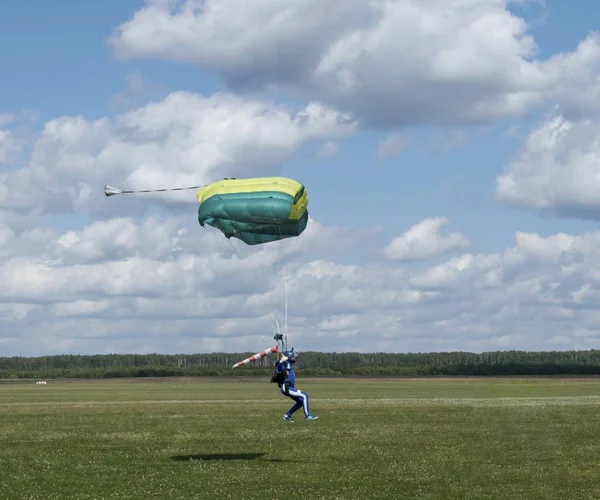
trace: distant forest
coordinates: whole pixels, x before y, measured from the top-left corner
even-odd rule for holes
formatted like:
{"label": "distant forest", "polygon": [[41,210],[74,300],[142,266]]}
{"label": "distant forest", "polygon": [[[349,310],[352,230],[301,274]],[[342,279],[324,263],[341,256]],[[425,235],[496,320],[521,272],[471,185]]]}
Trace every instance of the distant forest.
{"label": "distant forest", "polygon": [[[543,352],[503,351],[480,353],[456,352],[426,353],[336,353],[302,352],[297,359],[298,374],[304,377],[379,377],[468,376],[551,375],[600,375],[600,350],[583,351],[563,351]],[[137,377],[202,376],[228,377],[251,376],[270,378],[277,357],[273,356],[233,369],[231,365],[255,353],[176,354],[144,354],[62,355],[35,357],[0,357],[0,379],[106,378]]]}

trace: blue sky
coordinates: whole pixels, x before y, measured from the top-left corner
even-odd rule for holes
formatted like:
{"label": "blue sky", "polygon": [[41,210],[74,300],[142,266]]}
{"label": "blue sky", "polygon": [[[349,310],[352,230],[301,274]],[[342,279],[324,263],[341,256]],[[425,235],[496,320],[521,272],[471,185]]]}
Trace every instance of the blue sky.
{"label": "blue sky", "polygon": [[[577,53],[578,45],[599,26],[600,6],[590,0],[579,2],[576,9],[563,2],[528,2],[505,5],[501,1],[481,0],[466,10],[459,2],[431,0],[448,14],[444,20],[418,6],[409,13],[420,18],[409,31],[400,26],[412,1],[400,1],[382,15],[386,23],[365,25],[369,7],[358,1],[290,2],[289,9],[300,9],[280,26],[263,16],[286,8],[276,1],[264,0],[258,5],[236,9],[234,3],[207,1],[204,11],[169,9],[164,2],[110,0],[97,4],[61,0],[48,5],[25,1],[5,6],[0,17],[0,62],[4,76],[0,81],[0,112],[18,116],[3,128],[19,140],[4,162],[0,140],[0,177],[11,194],[4,201],[0,222],[12,236],[2,247],[5,271],[23,256],[32,227],[39,224],[38,255],[25,252],[30,263],[55,262],[45,273],[65,273],[72,281],[82,274],[69,274],[68,265],[107,265],[146,255],[156,243],[127,243],[127,255],[99,237],[94,225],[131,215],[137,225],[158,211],[188,227],[186,255],[153,255],[157,262],[192,256],[204,245],[194,224],[196,206],[191,196],[190,212],[172,211],[171,199],[156,198],[136,200],[143,212],[126,212],[131,205],[109,202],[98,194],[105,183],[126,186],[135,178],[156,187],[157,179],[193,179],[193,161],[198,161],[199,183],[228,176],[226,165],[195,157],[188,137],[179,137],[177,116],[160,125],[161,134],[172,135],[169,144],[185,144],[188,165],[178,165],[180,150],[164,150],[162,165],[131,150],[121,158],[96,156],[127,136],[117,123],[128,113],[165,100],[170,93],[184,91],[219,103],[219,93],[232,94],[239,102],[264,101],[293,115],[312,102],[356,120],[353,133],[332,125],[290,132],[290,142],[271,144],[263,133],[253,140],[214,138],[209,119],[200,127],[190,115],[181,126],[199,143],[219,140],[219,154],[236,156],[236,168],[245,175],[282,174],[302,180],[309,188],[311,216],[323,226],[322,242],[317,234],[311,256],[333,263],[362,265],[371,292],[390,288],[377,274],[391,266],[406,279],[393,293],[418,293],[419,274],[464,255],[502,255],[515,246],[516,232],[538,234],[549,248],[556,243],[551,236],[562,232],[575,239],[558,253],[590,245],[575,238],[597,230],[596,204],[576,191],[597,182],[592,169],[577,164],[577,158],[594,153],[593,143],[582,143],[575,132],[539,150],[526,138],[556,116],[579,117],[572,127],[595,127],[596,109],[582,101],[598,92],[600,49],[592,36],[586,53]],[[41,332],[39,318],[49,314],[58,333],[67,322],[89,328],[104,313],[64,313],[82,305],[112,315],[115,303],[124,306],[121,327],[126,332],[136,320],[136,300],[148,293],[142,289],[124,294],[109,287],[100,301],[82,283],[79,295],[55,288],[41,293],[44,284],[32,270],[1,298],[6,318],[0,329],[8,353],[98,349],[100,344],[71,344],[59,336],[34,350],[30,340]],[[412,333],[397,332],[372,344],[367,340],[370,321],[353,319],[350,331],[338,330],[327,344],[317,333],[336,313],[334,305],[309,317],[298,310],[296,328],[305,328],[308,347],[318,349],[423,349]],[[441,347],[468,349],[512,347],[545,348],[547,339],[565,337],[564,346],[588,345],[580,339],[557,333],[526,338],[525,318],[514,316],[499,325],[486,325],[484,312],[476,324],[464,325],[469,339],[448,341],[440,334]],[[81,139],[43,133],[44,124],[55,119],[80,116],[88,123],[107,117],[109,121]],[[412,235],[413,257],[384,255],[384,248],[396,238],[408,245],[406,232],[426,219],[446,218],[441,230]],[[100,260],[94,263],[60,254],[60,238],[71,230],[79,241],[90,235],[89,247],[96,247]],[[533,279],[524,263],[522,280],[561,281],[560,267],[543,257],[557,251],[539,250],[541,274]],[[389,137],[400,137],[404,145],[384,159],[376,151]],[[538,47],[529,56],[515,26],[519,19]],[[572,331],[596,332],[595,318],[573,318]],[[170,349],[173,344],[140,346],[123,342],[108,345],[115,350]],[[302,78],[289,79],[292,58],[311,62]],[[590,254],[575,289],[596,286],[586,281],[596,260]],[[199,339],[196,344],[180,344],[181,349],[224,348],[226,343]],[[244,147],[266,160],[256,169],[244,167]],[[412,309],[403,316],[393,304],[380,317],[397,316],[408,322],[422,313]],[[469,245],[442,244],[444,233],[461,233]],[[319,8],[339,8],[340,20],[320,20]],[[332,242],[326,234],[334,226],[346,228],[345,241]],[[244,87],[240,73],[266,81],[264,88]],[[162,104],[152,111],[152,123],[161,123],[171,108]],[[144,118],[133,126],[148,148],[154,147],[154,139],[143,136]],[[350,75],[361,85],[344,92],[342,79]],[[501,191],[496,181],[505,174],[514,187]],[[254,336],[231,331],[219,335],[237,335],[251,347]],[[465,311],[460,307],[442,321],[457,321]],[[463,294],[469,286],[477,296],[478,284],[458,281]],[[336,145],[332,156],[320,157],[324,144]],[[63,193],[74,198],[63,206],[55,201]],[[38,115],[34,124],[23,117],[25,109]],[[339,275],[336,287],[355,289]],[[503,281],[508,296],[518,283]],[[198,103],[197,119],[210,113]],[[441,284],[435,299],[451,292]],[[360,43],[343,37],[354,30]],[[24,325],[31,337],[15,335]],[[498,304],[497,314],[508,309],[507,303]],[[96,194],[83,196],[84,185]],[[563,52],[563,62],[552,58]],[[222,328],[207,322],[209,330]],[[29,291],[21,282],[31,280]],[[429,25],[430,34],[418,30]],[[52,186],[41,181],[46,174]]]}

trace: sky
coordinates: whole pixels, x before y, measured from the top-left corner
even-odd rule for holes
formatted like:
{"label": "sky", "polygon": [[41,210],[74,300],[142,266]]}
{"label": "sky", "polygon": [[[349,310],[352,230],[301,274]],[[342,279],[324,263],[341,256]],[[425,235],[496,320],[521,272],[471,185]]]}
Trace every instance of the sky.
{"label": "sky", "polygon": [[[600,35],[600,4],[582,0],[574,7],[559,0],[253,0],[109,0],[95,3],[58,0],[49,5],[24,0],[0,7],[0,356],[113,353],[255,352],[273,343],[275,320],[298,351],[408,352],[596,349],[600,344]],[[198,226],[196,190],[105,197],[105,184],[129,191],[203,185],[228,177],[281,176],[300,180],[308,191],[310,222],[302,236],[254,248],[226,238],[214,228]]]}

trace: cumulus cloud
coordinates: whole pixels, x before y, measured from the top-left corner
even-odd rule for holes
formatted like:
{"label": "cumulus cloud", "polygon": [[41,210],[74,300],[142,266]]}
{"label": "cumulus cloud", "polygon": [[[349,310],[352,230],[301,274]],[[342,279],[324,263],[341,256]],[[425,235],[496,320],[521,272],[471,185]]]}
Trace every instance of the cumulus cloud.
{"label": "cumulus cloud", "polygon": [[29,111],[25,111],[18,113],[4,113],[0,111],[0,172],[3,168],[10,167],[12,163],[19,159],[19,154],[25,145],[29,127],[35,119],[34,114]]}
{"label": "cumulus cloud", "polygon": [[[193,318],[200,319],[212,330],[206,334],[227,335],[225,324],[237,324],[236,334],[243,337],[258,331],[270,331],[273,311],[280,313],[284,282],[280,273],[295,259],[302,259],[319,249],[332,250],[332,240],[341,246],[361,237],[360,232],[324,226],[312,218],[301,238],[288,239],[274,244],[251,247],[236,240],[228,241],[217,229],[193,227],[183,218],[161,218],[152,216],[138,222],[130,218],[119,218],[95,222],[77,231],[71,230],[58,234],[49,229],[16,231],[3,226],[0,271],[0,312],[5,310],[4,319],[7,323],[18,312],[36,325],[41,321],[48,326],[60,324],[67,319],[79,318],[83,324],[94,319],[119,321],[121,326],[136,318],[140,321],[158,319],[165,322],[187,320],[189,328],[193,328]],[[252,301],[252,295],[268,292],[272,295],[259,301]],[[41,309],[47,312],[40,319],[32,319],[32,314]],[[28,309],[14,309],[20,305],[32,306]],[[247,318],[255,320],[248,325]]]}
{"label": "cumulus cloud", "polygon": [[293,95],[309,96],[351,112],[371,125],[391,127],[419,124],[457,125],[520,115],[549,98],[557,100],[568,112],[587,112],[598,107],[600,56],[600,38],[592,33],[572,51],[559,54],[545,60],[536,58],[538,48],[525,20],[509,11],[509,0],[376,0],[369,2],[354,0],[299,0],[283,3],[276,0],[262,0],[241,5],[234,0],[178,1],[147,0],[146,4],[112,33],[108,41],[116,54],[123,59],[156,58],[194,63],[213,70],[232,88],[289,90]]}
{"label": "cumulus cloud", "polygon": [[115,117],[89,121],[82,117],[61,117],[47,122],[35,145],[27,167],[0,174],[0,203],[3,207],[26,213],[38,212],[53,213],[76,211],[98,214],[113,214],[115,209],[144,211],[152,198],[165,205],[196,201],[180,192],[159,194],[150,198],[106,200],[101,190],[104,184],[118,185],[124,189],[149,189],[197,185],[215,181],[224,177],[270,175],[297,149],[308,141],[339,137],[354,132],[354,123],[345,116],[317,103],[311,103],[294,113],[270,102],[250,101],[227,94],[216,94],[208,97],[186,92],[174,92],[164,99]]}
{"label": "cumulus cloud", "polygon": [[516,158],[507,167],[506,172],[498,177],[496,183],[496,193],[498,198],[512,204],[555,212],[561,214],[582,216],[596,219],[600,218],[600,199],[598,195],[600,188],[600,120],[588,119],[577,121],[568,120],[561,116],[555,116],[539,126],[529,134]]}
{"label": "cumulus cloud", "polygon": [[449,220],[443,216],[439,218],[431,218],[425,219],[414,225],[405,232],[391,241],[384,249],[384,254],[388,259],[402,261],[427,259],[455,250],[467,248],[469,245],[469,240],[464,236],[457,232],[451,233],[447,235],[442,234],[441,229],[445,226],[449,224]]}
{"label": "cumulus cloud", "polygon": [[135,223],[132,218],[121,217],[103,221],[94,222],[80,231],[68,231],[59,236],[49,245],[50,254],[61,262],[69,264],[103,262],[136,256],[157,259],[165,258],[179,249],[179,241],[188,231],[180,218],[171,218],[164,220],[158,217],[149,217],[139,224]]}
{"label": "cumulus cloud", "polygon": [[341,345],[362,350],[372,350],[377,346],[398,350],[418,350],[459,349],[480,350],[504,348],[532,349],[559,348],[589,348],[600,337],[600,316],[597,312],[600,278],[597,268],[600,258],[597,244],[600,233],[594,232],[578,236],[561,234],[543,237],[535,233],[517,233],[515,244],[503,253],[484,255],[464,254],[427,269],[409,271],[393,264],[343,265],[328,261],[307,262],[294,273],[295,300],[308,317],[305,321],[316,323],[301,329],[312,341],[329,336]]}
{"label": "cumulus cloud", "polygon": [[[600,314],[596,313],[600,292],[600,232],[575,235],[561,233],[545,237],[535,233],[517,233],[515,244],[502,252],[485,255],[465,253],[431,267],[411,269],[392,261],[376,261],[359,264],[337,263],[327,245],[334,239],[343,247],[352,247],[363,235],[311,221],[304,237],[288,240],[287,244],[235,248],[215,231],[183,231],[184,221],[149,217],[139,222],[124,218],[96,222],[79,230],[36,236],[45,245],[29,245],[29,255],[19,252],[33,236],[27,231],[15,231],[3,239],[4,258],[0,266],[0,318],[3,352],[18,353],[135,351],[140,352],[171,352],[209,349],[251,350],[271,335],[273,314],[282,322],[284,292],[287,287],[290,337],[298,348],[320,350],[399,351],[572,348],[587,348],[600,338]],[[139,244],[132,245],[130,238],[139,238]]]}
{"label": "cumulus cloud", "polygon": [[[271,335],[274,313],[281,324],[285,294],[288,298],[290,338],[298,348],[335,351],[401,351],[588,348],[597,344],[600,333],[600,233],[550,235],[516,232],[514,245],[496,253],[478,254],[460,232],[444,232],[447,218],[426,218],[359,263],[349,264],[340,251],[355,250],[373,230],[329,227],[312,218],[302,238],[252,248],[196,224],[194,194],[178,192],[153,196],[105,198],[101,190],[106,183],[125,189],[150,189],[204,184],[224,177],[274,175],[282,163],[310,141],[318,145],[317,158],[335,155],[339,141],[365,123],[388,131],[376,154],[385,159],[399,154],[406,145],[403,125],[444,125],[433,147],[450,150],[466,142],[466,130],[449,127],[520,115],[546,102],[556,103],[557,116],[534,131],[497,183],[497,196],[509,202],[557,212],[597,216],[598,117],[600,37],[591,33],[572,51],[541,59],[526,22],[512,13],[506,0],[334,0],[258,1],[241,4],[232,0],[150,0],[114,32],[109,41],[118,57],[171,59],[193,63],[212,70],[234,91],[267,90],[308,103],[299,108],[222,93],[206,96],[182,91],[112,117],[90,120],[80,116],[63,116],[46,122],[25,163],[13,161],[22,150],[14,115],[0,115],[0,344],[5,355],[65,352],[169,352],[253,350]],[[117,102],[131,109],[136,99],[160,91],[135,75]],[[76,213],[88,219],[74,227],[36,227],[37,215]],[[436,258],[435,265],[406,266],[405,262]],[[151,203],[163,207],[160,216],[148,211]]]}
{"label": "cumulus cloud", "polygon": [[9,131],[0,129],[0,164],[5,163],[8,161],[10,153],[14,147],[14,144],[12,135]]}
{"label": "cumulus cloud", "polygon": [[376,20],[376,12],[370,12],[357,0],[322,2],[318,0],[304,0],[283,4],[269,0],[260,0],[247,5],[230,0],[222,2],[174,1],[150,0],[128,21],[116,28],[109,41],[116,54],[123,58],[147,57],[205,63],[217,69],[234,86],[244,85],[257,86],[279,79],[289,83],[302,79],[312,70],[331,40],[344,35],[347,30],[366,27]]}
{"label": "cumulus cloud", "polygon": [[0,224],[0,249],[8,243],[14,238],[15,234],[14,230],[10,227],[8,225]]}
{"label": "cumulus cloud", "polygon": [[552,88],[552,96],[557,102],[557,106],[561,113],[569,119],[577,120],[586,117],[593,116],[597,117],[600,110],[600,32],[596,31],[591,33],[579,43],[575,51],[556,54],[547,63],[547,71],[553,74],[557,84]]}
{"label": "cumulus cloud", "polygon": [[57,317],[66,316],[70,317],[79,316],[88,316],[97,313],[102,313],[108,310],[111,305],[109,301],[74,300],[76,301],[59,303],[54,306],[54,310]]}
{"label": "cumulus cloud", "polygon": [[[468,285],[469,293],[479,286],[493,286],[499,284],[501,279],[501,275],[498,270],[500,261],[497,255],[482,256],[478,255],[465,254],[454,258],[447,262],[428,269],[410,279],[410,283],[422,289],[435,290],[443,288],[455,288],[459,285]],[[473,282],[470,281],[474,278]]]}

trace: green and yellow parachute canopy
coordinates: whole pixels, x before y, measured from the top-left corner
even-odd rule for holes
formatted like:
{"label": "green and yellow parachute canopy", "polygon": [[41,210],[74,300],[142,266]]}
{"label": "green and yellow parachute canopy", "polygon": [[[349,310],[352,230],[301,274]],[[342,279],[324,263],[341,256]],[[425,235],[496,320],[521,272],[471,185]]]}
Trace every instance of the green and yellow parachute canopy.
{"label": "green and yellow parachute canopy", "polygon": [[198,221],[203,228],[207,224],[218,229],[228,238],[235,237],[250,245],[256,245],[298,236],[305,230],[308,220],[308,199],[306,189],[300,182],[284,177],[265,177],[261,178],[237,179],[224,179],[201,188],[196,195],[200,205],[198,211]]}

